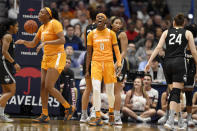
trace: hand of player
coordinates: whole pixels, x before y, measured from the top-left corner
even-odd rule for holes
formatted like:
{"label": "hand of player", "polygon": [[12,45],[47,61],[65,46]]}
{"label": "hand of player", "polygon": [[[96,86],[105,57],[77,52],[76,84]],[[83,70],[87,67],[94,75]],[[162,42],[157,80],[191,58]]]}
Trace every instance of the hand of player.
{"label": "hand of player", "polygon": [[42,43],[37,47],[36,52],[39,53],[40,49],[42,49],[45,43],[44,42]]}
{"label": "hand of player", "polygon": [[148,64],[145,66],[144,72],[147,73],[150,69],[150,65],[151,67],[150,63],[146,63]]}
{"label": "hand of player", "polygon": [[116,76],[119,76],[121,73],[121,66],[117,66],[116,71]]}
{"label": "hand of player", "polygon": [[25,40],[20,39],[16,41],[15,44],[24,44],[25,42]]}
{"label": "hand of player", "polygon": [[17,71],[15,72],[19,72],[21,68],[20,65],[16,63],[14,66],[15,69]]}

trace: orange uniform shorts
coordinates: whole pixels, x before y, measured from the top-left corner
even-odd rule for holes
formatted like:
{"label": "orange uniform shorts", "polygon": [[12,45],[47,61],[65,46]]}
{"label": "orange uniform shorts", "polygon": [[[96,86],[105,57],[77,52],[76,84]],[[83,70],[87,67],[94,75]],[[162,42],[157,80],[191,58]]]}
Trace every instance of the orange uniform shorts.
{"label": "orange uniform shorts", "polygon": [[102,81],[102,77],[103,79],[105,84],[108,84],[112,83],[117,82],[115,71],[114,63],[112,62],[104,62],[92,61],[91,64],[91,78],[97,80]]}
{"label": "orange uniform shorts", "polygon": [[66,56],[65,52],[60,52],[62,53],[59,53],[55,55],[43,55],[43,58],[41,64],[41,68],[47,70],[49,68],[55,68],[58,72],[60,75],[65,66],[66,62]]}

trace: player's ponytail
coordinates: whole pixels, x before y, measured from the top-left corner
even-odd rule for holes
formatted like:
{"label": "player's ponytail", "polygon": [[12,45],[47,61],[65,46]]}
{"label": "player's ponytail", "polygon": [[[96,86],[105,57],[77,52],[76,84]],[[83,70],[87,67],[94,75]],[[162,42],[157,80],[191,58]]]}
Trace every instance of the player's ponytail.
{"label": "player's ponytail", "polygon": [[184,15],[180,13],[181,14],[176,15],[174,19],[176,26],[183,26],[185,17]]}

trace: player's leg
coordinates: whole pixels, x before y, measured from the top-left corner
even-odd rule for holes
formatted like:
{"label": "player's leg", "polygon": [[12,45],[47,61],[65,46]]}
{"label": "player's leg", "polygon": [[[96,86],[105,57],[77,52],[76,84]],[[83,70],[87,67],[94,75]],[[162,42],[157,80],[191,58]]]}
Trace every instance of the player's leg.
{"label": "player's leg", "polygon": [[109,108],[109,121],[110,125],[114,124],[114,104],[115,100],[114,91],[114,82],[117,82],[116,77],[115,71],[114,64],[113,62],[107,62],[105,63],[104,64],[104,71],[103,73],[104,81],[106,89],[106,93],[108,98]]}
{"label": "player's leg", "polygon": [[13,120],[9,118],[7,118],[9,117],[5,115],[4,112],[7,102],[12,96],[14,96],[16,89],[16,84],[14,83],[12,84],[3,84],[1,85],[2,89],[2,96],[0,98],[0,120],[6,122],[13,122]]}
{"label": "player's leg", "polygon": [[95,109],[96,113],[96,118],[91,119],[89,122],[90,125],[95,126],[99,126],[103,125],[103,121],[101,119],[101,115],[100,111],[101,107],[101,88],[102,72],[103,72],[102,63],[94,61],[92,61],[91,68],[91,76],[92,80],[93,94],[93,108]]}
{"label": "player's leg", "polygon": [[[92,92],[92,84],[91,77],[86,77],[85,79],[86,83],[86,87],[84,92],[82,96],[82,113],[81,117],[80,122],[87,122],[89,120],[88,117],[87,108],[88,106],[90,93]],[[83,71],[85,76],[86,67],[85,63],[86,64],[85,62],[83,67]],[[86,59],[86,54],[85,57]],[[84,61],[86,60],[85,58]],[[90,73],[91,75],[91,70]],[[91,68],[91,65],[90,66]]]}
{"label": "player's leg", "polygon": [[47,89],[45,87],[45,81],[47,70],[43,69],[41,69],[41,87],[40,92],[42,107],[42,114],[37,118],[32,121],[35,122],[42,122],[40,123],[44,122],[48,122],[50,119],[48,115],[48,101],[49,93]]}
{"label": "player's leg", "polygon": [[125,78],[125,76],[127,69],[127,63],[125,59],[123,59],[122,64],[123,67],[121,72],[120,77],[117,77],[117,83],[114,84],[114,88],[115,86],[114,90],[115,98],[114,108],[115,124],[120,125],[122,124],[121,116],[120,112],[121,104],[121,93],[123,86],[122,88],[122,84]]}

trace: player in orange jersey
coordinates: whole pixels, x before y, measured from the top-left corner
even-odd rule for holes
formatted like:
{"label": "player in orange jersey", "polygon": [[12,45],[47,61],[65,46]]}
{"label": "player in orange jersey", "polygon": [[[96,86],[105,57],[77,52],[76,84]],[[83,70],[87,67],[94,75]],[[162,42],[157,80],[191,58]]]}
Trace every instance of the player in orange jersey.
{"label": "player in orange jersey", "polygon": [[66,61],[66,55],[64,51],[65,38],[64,37],[62,24],[58,21],[54,10],[53,12],[47,7],[40,9],[40,11],[38,17],[39,21],[43,23],[39,29],[36,35],[32,41],[20,40],[16,41],[16,44],[23,44],[27,47],[30,48],[34,48],[39,42],[39,41],[43,42],[37,47],[37,53],[43,46],[44,48],[44,53],[41,65],[41,90],[40,95],[41,93],[42,107],[42,112],[41,116],[35,119],[35,122],[48,122],[50,119],[48,115],[48,98],[49,94],[56,98],[64,107],[65,109],[65,120],[69,120],[72,116],[75,110],[75,107],[71,106],[64,98],[61,94],[54,86],[61,73],[64,68]]}
{"label": "player in orange jersey", "polygon": [[[105,24],[107,19],[105,15],[103,13],[99,13],[96,17],[97,28],[92,31],[88,34],[87,45],[87,50],[86,71],[86,77],[90,75],[89,72],[89,65],[91,60],[92,60],[91,65],[91,75],[93,90],[93,107],[95,108],[96,114],[96,118],[91,120],[90,120],[89,124],[92,125],[98,126],[103,124],[101,117],[100,111],[101,105],[101,95],[100,97],[101,91],[101,82],[103,78],[105,84],[107,96],[108,96],[109,110],[109,123],[113,125],[114,119],[114,113],[113,111],[115,98],[114,95],[114,82],[116,82],[116,75],[120,73],[121,65],[121,57],[117,42],[116,34],[111,30],[107,28],[106,28]],[[117,66],[115,67],[114,63],[113,58],[113,49],[114,49],[117,61]],[[116,72],[115,74],[115,69],[116,67]]]}

